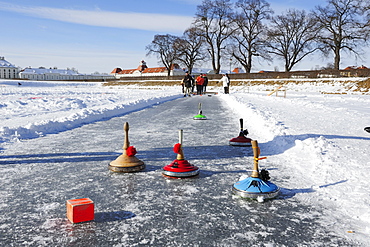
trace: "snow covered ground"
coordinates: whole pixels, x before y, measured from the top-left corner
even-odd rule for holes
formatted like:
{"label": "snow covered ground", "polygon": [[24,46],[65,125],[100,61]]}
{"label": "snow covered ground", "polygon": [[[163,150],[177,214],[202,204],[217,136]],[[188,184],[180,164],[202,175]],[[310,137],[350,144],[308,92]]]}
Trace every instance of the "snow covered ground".
{"label": "snow covered ground", "polygon": [[43,82],[21,81],[21,86],[17,85],[17,81],[0,81],[1,99],[0,106],[1,120],[0,131],[0,145],[19,139],[25,139],[36,138],[48,134],[52,134],[75,128],[81,125],[103,120],[130,112],[173,99],[178,98],[178,89],[158,87],[145,88],[119,87],[102,87],[100,83],[56,82]]}
{"label": "snow covered ground", "polygon": [[[261,155],[272,156],[266,160],[268,168],[269,162],[283,164],[286,170],[284,174],[289,173],[291,177],[278,183],[285,188],[303,188],[295,191],[295,195],[303,200],[313,204],[329,206],[332,212],[328,214],[343,221],[328,225],[339,230],[348,229],[347,234],[355,234],[369,245],[370,241],[370,194],[368,190],[370,178],[368,170],[370,166],[370,134],[364,131],[364,127],[370,126],[370,95],[363,95],[350,92],[346,95],[334,94],[343,91],[343,85],[339,83],[312,85],[307,84],[301,85],[287,84],[287,98],[267,96],[262,86],[251,88],[248,94],[245,88],[236,89],[229,97],[223,95],[225,99],[245,120],[252,138],[261,142]],[[325,92],[330,94],[321,94],[320,91]],[[284,95],[280,91],[278,95]],[[274,176],[280,176],[274,172]]]}
{"label": "snow covered ground", "polygon": [[[277,86],[274,85],[233,86],[230,95],[218,95],[236,116],[244,119],[244,127],[248,128],[250,138],[258,140],[261,150],[261,155],[269,158],[260,162],[263,167],[274,167],[278,164],[285,169],[273,170],[273,182],[285,189],[282,193],[293,196],[306,204],[325,207],[327,220],[323,224],[349,239],[355,239],[362,242],[364,246],[370,246],[370,192],[366,189],[370,188],[370,175],[368,171],[370,164],[370,134],[364,131],[364,127],[370,126],[370,95],[355,92],[353,86],[355,81],[344,84],[339,80],[334,80],[330,83],[318,80],[299,84],[290,83],[285,86],[287,90],[286,98],[266,95]],[[46,82],[20,81],[22,85],[18,85],[17,81],[0,80],[1,99],[0,104],[0,155],[13,145],[25,139],[32,139],[73,129],[88,124],[100,121],[182,97],[179,86],[155,86],[151,87],[127,86],[104,87],[99,83],[67,82]],[[222,92],[220,87],[210,87],[209,90]],[[344,91],[348,94],[337,94]],[[344,89],[347,86],[353,90]]]}

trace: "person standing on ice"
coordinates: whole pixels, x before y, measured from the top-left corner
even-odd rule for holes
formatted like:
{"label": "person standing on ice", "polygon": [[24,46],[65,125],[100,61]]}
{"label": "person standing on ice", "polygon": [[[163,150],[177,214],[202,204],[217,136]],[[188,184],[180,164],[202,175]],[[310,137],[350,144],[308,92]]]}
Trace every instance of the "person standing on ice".
{"label": "person standing on ice", "polygon": [[204,80],[203,76],[202,75],[201,73],[196,79],[197,95],[202,95]]}
{"label": "person standing on ice", "polygon": [[224,92],[225,94],[229,94],[230,79],[227,74],[223,74],[223,75],[220,81],[216,83],[222,82],[222,84],[224,88]]}
{"label": "person standing on ice", "polygon": [[203,90],[201,90],[205,93],[206,92],[206,88],[208,84],[208,78],[206,74],[203,74],[204,81],[203,86]]}
{"label": "person standing on ice", "polygon": [[196,82],[195,83],[195,78],[196,77],[192,76],[192,86],[191,93],[194,93],[194,89]]}
{"label": "person standing on ice", "polygon": [[191,96],[191,91],[193,79],[191,75],[187,72],[185,72],[185,76],[182,81],[182,84],[184,88],[185,86],[184,97],[186,97],[186,95]]}

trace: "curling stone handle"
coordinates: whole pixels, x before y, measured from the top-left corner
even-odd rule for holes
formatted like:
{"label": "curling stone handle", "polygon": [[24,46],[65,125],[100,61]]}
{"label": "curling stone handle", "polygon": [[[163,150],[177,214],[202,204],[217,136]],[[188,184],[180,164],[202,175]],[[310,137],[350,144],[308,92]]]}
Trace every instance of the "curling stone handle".
{"label": "curling stone handle", "polygon": [[243,130],[243,120],[244,119],[240,118],[240,128],[242,132]]}
{"label": "curling stone handle", "polygon": [[126,150],[129,146],[130,145],[128,136],[129,126],[128,122],[125,122],[124,127],[125,136],[123,149]]}
{"label": "curling stone handle", "polygon": [[198,110],[199,110],[198,114],[201,115],[202,113],[201,107],[201,103],[199,103],[198,106]]}
{"label": "curling stone handle", "polygon": [[183,131],[181,128],[179,131],[179,142],[182,146],[183,140]]}
{"label": "curling stone handle", "polygon": [[260,154],[260,149],[259,149],[257,140],[252,140],[251,142],[253,150],[254,158],[258,158]]}
{"label": "curling stone handle", "polygon": [[252,140],[251,142],[254,156],[253,169],[251,176],[251,177],[256,178],[260,177],[259,176],[258,159],[260,153],[257,140]]}
{"label": "curling stone handle", "polygon": [[182,146],[183,138],[183,131],[181,128],[179,131],[179,142],[181,145],[180,151],[177,156],[177,160],[184,160],[184,158],[185,160]]}

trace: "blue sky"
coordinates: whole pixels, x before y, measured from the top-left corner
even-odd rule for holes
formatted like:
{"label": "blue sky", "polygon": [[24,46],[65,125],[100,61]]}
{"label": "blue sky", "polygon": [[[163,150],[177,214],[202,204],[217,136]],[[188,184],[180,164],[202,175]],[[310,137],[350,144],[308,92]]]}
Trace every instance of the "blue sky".
{"label": "blue sky", "polygon": [[[146,57],[145,47],[152,41],[155,34],[166,34],[181,35],[185,29],[189,27],[195,14],[197,5],[201,4],[202,0],[143,0],[139,1],[125,0],[66,0],[60,1],[32,0],[16,0],[6,1],[0,0],[0,17],[1,25],[0,48],[0,56],[5,56],[6,60],[22,68],[29,66],[34,67],[45,66],[43,67],[75,68],[84,73],[91,73],[96,72],[109,73],[116,67],[127,69],[136,68],[141,59],[145,59],[150,67],[157,67],[158,63],[156,57]],[[295,0],[269,1],[276,14],[290,8],[311,10],[317,5],[326,5],[326,0],[297,1]],[[317,65],[326,65],[329,61],[316,60],[299,65],[305,69],[310,69]],[[272,69],[277,65],[255,64],[254,71]],[[279,68],[283,71],[283,66],[279,63]]]}

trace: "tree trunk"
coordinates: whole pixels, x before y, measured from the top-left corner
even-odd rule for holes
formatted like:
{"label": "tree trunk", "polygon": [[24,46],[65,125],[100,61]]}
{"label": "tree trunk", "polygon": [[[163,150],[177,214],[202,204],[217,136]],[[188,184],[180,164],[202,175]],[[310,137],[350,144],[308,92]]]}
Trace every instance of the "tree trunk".
{"label": "tree trunk", "polygon": [[334,52],[335,53],[334,64],[334,69],[339,70],[340,68],[340,62],[341,58],[340,55],[340,49],[338,48],[336,48]]}
{"label": "tree trunk", "polygon": [[247,61],[248,59],[247,63],[245,67],[246,73],[250,73],[252,65],[252,54],[251,56],[252,52],[250,50],[248,56],[248,57]]}

